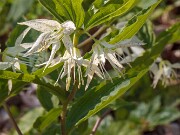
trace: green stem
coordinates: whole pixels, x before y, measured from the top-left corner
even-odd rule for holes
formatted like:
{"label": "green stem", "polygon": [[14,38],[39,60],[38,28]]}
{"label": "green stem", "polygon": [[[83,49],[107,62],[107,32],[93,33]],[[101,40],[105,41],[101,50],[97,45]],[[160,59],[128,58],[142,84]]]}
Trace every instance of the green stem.
{"label": "green stem", "polygon": [[79,33],[77,32],[75,32],[73,36],[73,43],[74,47],[78,48],[77,47],[79,39]]}
{"label": "green stem", "polygon": [[3,104],[3,106],[4,108],[8,114],[13,125],[19,135],[23,135],[16,122],[8,106],[6,102]]}

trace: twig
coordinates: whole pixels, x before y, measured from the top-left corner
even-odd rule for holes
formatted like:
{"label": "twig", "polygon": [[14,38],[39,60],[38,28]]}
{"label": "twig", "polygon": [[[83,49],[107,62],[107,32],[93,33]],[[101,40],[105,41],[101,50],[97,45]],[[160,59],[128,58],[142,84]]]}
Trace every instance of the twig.
{"label": "twig", "polygon": [[90,37],[78,45],[76,46],[79,48],[81,48],[88,43],[92,41],[92,38],[93,37],[94,38],[98,36],[100,33],[101,35],[101,32],[105,30],[107,26],[103,25],[105,26],[103,26],[99,29]]}
{"label": "twig", "polygon": [[4,108],[8,114],[13,125],[19,135],[23,135],[16,122],[8,106],[6,102],[3,104],[3,106]]}
{"label": "twig", "polygon": [[90,135],[95,135],[96,132],[98,128],[101,123],[101,121],[113,110],[108,110],[99,118],[98,118],[92,130]]}

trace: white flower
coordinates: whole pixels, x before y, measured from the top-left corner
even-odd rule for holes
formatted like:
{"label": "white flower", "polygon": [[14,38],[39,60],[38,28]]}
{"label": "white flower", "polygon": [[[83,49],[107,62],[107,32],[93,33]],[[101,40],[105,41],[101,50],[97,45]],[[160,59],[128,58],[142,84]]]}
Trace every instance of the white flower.
{"label": "white flower", "polygon": [[150,69],[151,73],[152,72],[154,80],[153,81],[153,88],[155,88],[156,87],[158,82],[160,81],[158,80],[162,80],[162,84],[166,86],[173,77],[177,78],[176,77],[176,74],[175,69],[180,69],[180,65],[179,63],[171,64],[170,62],[162,60],[161,58],[158,58],[155,63],[154,62]]}
{"label": "white flower", "polygon": [[[18,24],[28,26],[28,28],[17,38],[16,43],[15,45],[18,46],[19,45],[25,47],[26,49],[31,48],[24,54],[24,58],[26,56],[33,55],[31,54],[36,53],[44,50],[48,48],[52,45],[52,49],[50,57],[46,65],[45,69],[47,68],[53,59],[61,44],[61,40],[69,53],[72,54],[72,47],[70,41],[71,41],[70,34],[72,34],[76,28],[75,27],[74,23],[71,21],[67,21],[61,24],[56,21],[52,20],[42,19],[35,19],[37,20],[32,20],[20,23]],[[21,44],[22,41],[31,28],[41,32],[41,33],[37,39],[34,43],[25,43]]]}
{"label": "white flower", "polygon": [[[56,84],[61,77],[61,79],[66,76],[67,76],[66,79],[66,90],[69,90],[70,84],[72,79],[72,75],[74,77],[73,79],[75,84],[75,80],[77,79],[76,74],[77,72],[78,76],[78,84],[79,82],[78,87],[80,87],[82,83],[83,86],[84,84],[84,83],[81,67],[84,66],[86,67],[87,63],[87,61],[86,61],[81,57],[80,50],[74,47],[72,47],[72,54],[71,54],[66,50],[63,56],[64,57],[57,57],[57,58],[52,60],[51,63],[49,63],[50,66],[48,67],[54,66],[59,63],[64,62],[63,68],[62,69],[55,84]],[[45,62],[44,64],[46,64]]]}
{"label": "white flower", "polygon": [[[113,68],[117,73],[118,76],[119,74],[123,75],[122,71],[123,67],[122,62],[123,64],[126,60],[126,58],[123,58],[122,53],[123,55],[123,51],[125,51],[128,53],[130,51],[126,51],[129,46],[130,47],[134,47],[139,46],[138,47],[145,44],[135,38],[133,38],[131,39],[125,40],[115,44],[110,44],[104,41],[96,41],[96,43],[94,44],[92,49],[93,53],[91,59],[90,65],[87,68],[86,74],[88,77],[86,87],[85,89],[87,89],[91,81],[94,74],[96,73],[99,77],[104,78],[106,78],[105,72],[106,73],[109,79],[112,80],[111,77],[106,70],[105,67],[106,60],[110,63]],[[135,51],[135,47],[134,50],[136,53],[137,51],[137,50]],[[121,49],[121,52],[119,52],[120,50],[118,49]]]}

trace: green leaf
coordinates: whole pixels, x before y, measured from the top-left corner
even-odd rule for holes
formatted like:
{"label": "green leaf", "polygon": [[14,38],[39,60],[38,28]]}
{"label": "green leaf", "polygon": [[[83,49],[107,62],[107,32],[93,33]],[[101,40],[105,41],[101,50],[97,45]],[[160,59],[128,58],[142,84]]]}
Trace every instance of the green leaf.
{"label": "green leaf", "polygon": [[21,91],[23,90],[24,86],[28,84],[29,83],[27,83],[20,81],[15,80],[11,80],[12,82],[12,89],[9,94],[8,97],[9,98],[16,95],[17,94]]}
{"label": "green leaf", "polygon": [[85,15],[82,5],[82,1],[84,0],[75,0],[77,1],[69,0],[39,0],[43,6],[44,6],[61,22],[63,22],[69,20],[73,21],[76,25],[77,28],[81,27],[84,21],[84,15]]}
{"label": "green leaf", "polygon": [[32,123],[34,123],[38,117],[42,115],[44,111],[44,109],[40,108],[36,108],[31,110],[30,110],[21,117],[18,123],[18,125],[23,134],[27,133],[33,128]]}
{"label": "green leaf", "polygon": [[95,8],[99,9],[102,5],[103,7],[104,1],[104,0],[95,0],[93,4],[95,7]]}
{"label": "green leaf", "polygon": [[0,106],[5,100],[9,100],[7,99],[9,98],[16,95],[17,94],[21,91],[23,90],[23,88],[27,83],[21,81],[11,80],[12,83],[8,83],[8,80],[0,79]]}
{"label": "green leaf", "polygon": [[48,88],[47,90],[51,93],[55,95],[62,101],[66,99],[66,93],[62,88],[58,86],[54,86],[48,83],[46,83],[42,81],[35,75],[25,74],[21,73],[17,73],[9,71],[6,71],[0,70],[0,78],[3,79],[10,79],[19,80],[25,82],[32,82],[43,86]]}
{"label": "green leaf", "polygon": [[[44,71],[44,67],[37,70],[35,72],[32,73],[33,75],[37,75],[38,77],[43,77],[43,76],[46,76],[48,74],[59,68],[59,67],[61,67],[63,64],[62,62],[51,67],[49,67]],[[44,72],[43,71],[44,71]]]}
{"label": "green leaf", "polygon": [[8,89],[8,80],[6,80],[0,79],[0,106],[2,102],[7,98],[9,90]]}
{"label": "green leaf", "polygon": [[162,0],[158,0],[158,2],[157,2],[151,6],[146,9],[142,10],[139,14],[136,15],[130,20],[128,22],[122,29],[119,34],[110,41],[111,44],[114,44],[123,40],[132,38],[140,29],[146,21],[147,19],[153,11],[161,1]]}
{"label": "green leaf", "polygon": [[138,4],[139,7],[143,8],[147,8],[152,5],[156,3],[158,0],[140,0]]}
{"label": "green leaf", "polygon": [[53,109],[43,116],[39,117],[38,117],[33,126],[40,131],[42,131],[53,122],[56,120],[57,120],[57,119],[60,114],[62,110],[61,108],[55,108]]}
{"label": "green leaf", "polygon": [[69,113],[68,112],[67,123],[67,130],[71,129],[74,125],[77,125],[86,120],[93,115],[104,108],[112,102],[121,96],[135,84],[141,77],[147,73],[149,68],[154,61],[160,54],[166,44],[168,44],[171,39],[174,39],[173,41],[175,41],[174,35],[175,37],[176,35],[176,41],[179,40],[180,38],[180,34],[178,38],[177,34],[180,30],[180,23],[178,23],[164,33],[164,37],[161,37],[152,48],[145,52],[143,56],[139,57],[132,63],[131,64],[132,68],[127,68],[126,73],[125,79],[123,78],[114,78],[112,83],[108,81],[107,82],[105,81],[99,84],[98,86],[91,89],[87,92],[85,93],[83,97],[79,99],[73,104],[71,109]]}
{"label": "green leaf", "polygon": [[46,130],[42,132],[42,135],[61,135],[61,133],[60,124],[53,124],[55,123],[51,124],[47,129],[46,127]]}
{"label": "green leaf", "polygon": [[92,3],[96,0],[83,0],[82,5],[85,11],[89,11],[87,10],[91,7]]}
{"label": "green leaf", "polygon": [[153,44],[154,46],[155,40],[155,33],[153,31],[153,26],[152,22],[148,20],[147,23],[145,23],[138,33],[138,35],[139,39],[143,41],[143,42],[147,44],[144,46],[146,50],[147,49],[152,47]]}
{"label": "green leaf", "polygon": [[60,22],[63,22],[67,20],[71,20],[70,16],[69,15],[64,6],[60,3],[59,4],[57,0],[39,0],[39,2],[51,12]]}
{"label": "green leaf", "polygon": [[51,100],[52,95],[48,92],[47,88],[43,86],[38,86],[37,92],[36,93],[38,98],[40,102],[43,107],[44,108],[48,111],[53,108],[53,104]]}
{"label": "green leaf", "polygon": [[108,4],[107,4],[99,9],[99,11],[92,16],[85,26],[88,30],[89,29],[93,27],[101,24],[111,20],[116,17],[120,16],[124,14],[128,11],[134,6],[135,6],[136,0],[125,0],[122,4],[122,1],[115,1]]}
{"label": "green leaf", "polygon": [[75,22],[73,23],[75,23],[77,28],[80,28],[82,25],[84,21],[85,13],[83,8],[82,5],[83,0],[77,0],[75,1],[71,0],[73,11],[74,9],[75,15]]}

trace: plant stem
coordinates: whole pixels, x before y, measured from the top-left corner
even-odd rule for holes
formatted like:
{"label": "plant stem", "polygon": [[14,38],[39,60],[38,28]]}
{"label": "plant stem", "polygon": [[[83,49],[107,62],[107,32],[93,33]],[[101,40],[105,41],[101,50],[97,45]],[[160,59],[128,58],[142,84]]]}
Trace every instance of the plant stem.
{"label": "plant stem", "polygon": [[95,134],[97,130],[100,125],[101,121],[111,112],[111,110],[107,110],[100,118],[98,118],[92,130],[90,135],[95,135]]}
{"label": "plant stem", "polygon": [[6,102],[3,104],[3,106],[4,108],[8,114],[13,125],[19,135],[23,135],[16,122],[8,106]]}
{"label": "plant stem", "polygon": [[77,47],[79,39],[79,33],[77,31],[73,36],[73,43],[74,47]]}
{"label": "plant stem", "polygon": [[63,108],[61,116],[61,129],[62,135],[67,135],[66,130],[66,126],[65,128],[66,124],[66,117],[67,113],[68,105],[70,102],[71,101],[72,101],[77,91],[77,88],[75,84],[73,87],[73,89],[69,95],[66,101],[65,103],[64,101]]}
{"label": "plant stem", "polygon": [[88,43],[92,41],[92,36],[94,38],[98,36],[100,34],[105,30],[107,26],[103,25],[105,26],[103,26],[99,29],[90,37],[81,43],[76,46],[79,48],[81,48]]}

